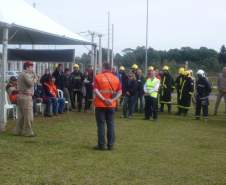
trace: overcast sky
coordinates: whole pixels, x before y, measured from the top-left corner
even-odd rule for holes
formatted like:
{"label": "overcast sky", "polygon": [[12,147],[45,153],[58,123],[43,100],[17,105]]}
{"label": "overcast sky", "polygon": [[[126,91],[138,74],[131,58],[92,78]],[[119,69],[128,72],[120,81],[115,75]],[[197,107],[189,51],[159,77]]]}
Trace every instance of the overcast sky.
{"label": "overcast sky", "polygon": [[[226,0],[150,0],[149,43],[150,46],[156,49],[166,50],[186,46],[197,48],[204,46],[218,50],[222,44],[226,44],[226,14],[225,10],[226,4]],[[37,5],[37,9],[59,23],[76,33],[82,32],[90,30],[105,34],[103,45],[107,48],[107,12],[111,11],[111,21],[115,26],[115,50],[118,52],[125,48],[135,48],[139,46],[145,45],[146,7],[146,0],[65,0],[61,1],[51,0],[25,0],[31,5],[34,1]],[[91,37],[85,37],[89,39]]]}

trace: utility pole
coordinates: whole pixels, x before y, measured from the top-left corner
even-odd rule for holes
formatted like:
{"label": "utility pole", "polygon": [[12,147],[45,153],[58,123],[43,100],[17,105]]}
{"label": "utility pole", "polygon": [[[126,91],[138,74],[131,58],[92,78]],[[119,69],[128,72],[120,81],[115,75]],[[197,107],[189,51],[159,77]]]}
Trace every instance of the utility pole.
{"label": "utility pole", "polygon": [[107,62],[110,63],[110,12],[108,12],[108,44],[107,57]]}
{"label": "utility pole", "polygon": [[94,51],[95,53],[94,43],[94,39],[95,33],[94,32],[90,32],[91,36],[92,47],[91,45],[92,49],[91,50],[91,64],[94,68],[95,60],[95,56],[93,55],[95,55]]}
{"label": "utility pole", "polygon": [[5,107],[6,101],[6,97],[5,95],[6,91],[5,86],[6,76],[5,71],[6,73],[7,64],[8,56],[7,58],[8,52],[8,45],[9,31],[7,25],[5,25],[5,27],[3,29],[3,36],[2,53],[2,61],[0,65],[1,65],[0,70],[0,107],[1,105],[0,114],[0,132],[5,131],[5,127],[7,120],[7,116]]}
{"label": "utility pole", "polygon": [[102,71],[102,34],[98,34],[99,40],[99,53],[98,62],[99,68],[99,72]]}
{"label": "utility pole", "polygon": [[114,24],[112,24],[112,49],[111,62],[111,68],[113,68],[114,64]]}
{"label": "utility pole", "polygon": [[[40,65],[42,64],[36,64],[36,62],[34,62],[34,70],[36,73],[36,74],[40,75]],[[37,3],[33,2],[33,8],[36,9],[36,4]],[[35,48],[35,47],[32,43],[32,50],[36,49]]]}
{"label": "utility pole", "polygon": [[149,0],[147,0],[147,9],[146,24],[146,45],[145,60],[145,67],[144,65],[145,69],[145,76],[147,76],[148,62],[148,33],[149,19]]}

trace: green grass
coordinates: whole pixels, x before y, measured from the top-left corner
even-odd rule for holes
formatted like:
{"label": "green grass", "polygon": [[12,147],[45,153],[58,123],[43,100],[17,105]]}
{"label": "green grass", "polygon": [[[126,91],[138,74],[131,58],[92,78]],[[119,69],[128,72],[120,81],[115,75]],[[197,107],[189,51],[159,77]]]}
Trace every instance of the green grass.
{"label": "green grass", "polygon": [[208,123],[193,120],[192,114],[187,118],[164,114],[160,116],[159,121],[155,123],[141,120],[143,115],[136,115],[132,120],[120,119],[118,113],[116,121],[116,135],[117,133],[116,147],[114,151],[95,151],[91,148],[96,145],[96,126],[93,114],[76,113],[72,112],[56,118],[44,118],[40,117],[35,119],[34,130],[39,137],[33,138],[16,137],[11,135],[11,130],[14,125],[12,121],[8,123],[8,129],[6,133],[0,135],[0,185],[70,185],[74,184],[95,185],[93,184],[104,185],[112,184],[119,185],[153,185],[221,185],[226,184],[226,121],[223,113],[217,117],[211,117]]}

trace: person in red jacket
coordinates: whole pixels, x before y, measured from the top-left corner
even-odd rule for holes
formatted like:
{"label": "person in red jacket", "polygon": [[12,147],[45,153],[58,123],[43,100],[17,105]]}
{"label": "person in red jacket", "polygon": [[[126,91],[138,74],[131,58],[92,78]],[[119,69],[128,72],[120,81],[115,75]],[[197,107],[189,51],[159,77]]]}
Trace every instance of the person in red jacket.
{"label": "person in red jacket", "polygon": [[10,102],[13,104],[16,104],[17,102],[17,96],[18,92],[17,85],[17,78],[13,76],[12,76],[9,81],[9,82],[6,87],[6,90],[8,94]]}

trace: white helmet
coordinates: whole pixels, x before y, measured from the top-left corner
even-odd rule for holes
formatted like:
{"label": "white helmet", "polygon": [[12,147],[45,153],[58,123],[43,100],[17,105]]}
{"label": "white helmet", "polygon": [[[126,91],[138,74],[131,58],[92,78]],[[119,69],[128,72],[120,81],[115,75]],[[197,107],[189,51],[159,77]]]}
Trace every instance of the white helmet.
{"label": "white helmet", "polygon": [[197,71],[197,75],[199,75],[203,77],[207,76],[206,75],[205,71],[200,69],[200,70]]}

